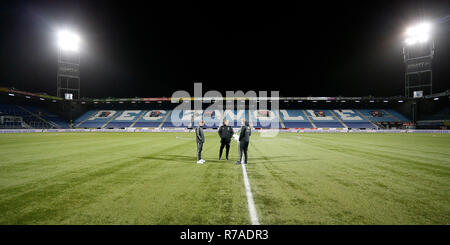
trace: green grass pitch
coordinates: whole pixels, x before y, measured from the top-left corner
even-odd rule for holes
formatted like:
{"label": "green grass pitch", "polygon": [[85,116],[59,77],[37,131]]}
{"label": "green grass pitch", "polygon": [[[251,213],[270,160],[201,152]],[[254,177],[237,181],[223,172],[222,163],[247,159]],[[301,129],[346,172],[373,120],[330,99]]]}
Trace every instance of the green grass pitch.
{"label": "green grass pitch", "polygon": [[[196,164],[194,133],[33,133],[29,134],[0,134],[0,224],[250,224],[249,214],[241,167],[233,164],[237,157],[236,142],[232,143],[230,161],[218,161],[219,140],[216,133],[207,133],[203,156],[207,162],[203,165]],[[450,224],[450,135],[440,134],[387,134],[351,133],[347,134],[317,133],[303,134],[283,133],[271,139],[254,133],[251,140],[247,171],[260,224]]]}

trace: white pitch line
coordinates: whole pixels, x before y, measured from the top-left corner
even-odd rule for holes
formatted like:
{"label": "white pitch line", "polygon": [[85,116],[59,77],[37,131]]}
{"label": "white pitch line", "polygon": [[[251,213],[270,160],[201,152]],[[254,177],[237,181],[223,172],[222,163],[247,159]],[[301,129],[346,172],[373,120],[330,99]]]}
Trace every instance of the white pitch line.
{"label": "white pitch line", "polygon": [[[246,193],[248,205],[248,207],[251,223],[253,225],[260,225],[255,206],[253,196],[251,190],[250,184],[247,173],[246,169],[245,164],[241,163],[243,162],[244,155],[242,153],[242,158],[240,159],[242,168],[244,182]],[[238,137],[234,137],[234,138],[238,144],[238,150],[239,148],[240,150]]]}
{"label": "white pitch line", "polygon": [[248,205],[249,212],[250,218],[252,225],[259,225],[259,222],[252,194],[250,184],[247,173],[245,165],[241,163],[243,174],[244,183],[245,187]]}

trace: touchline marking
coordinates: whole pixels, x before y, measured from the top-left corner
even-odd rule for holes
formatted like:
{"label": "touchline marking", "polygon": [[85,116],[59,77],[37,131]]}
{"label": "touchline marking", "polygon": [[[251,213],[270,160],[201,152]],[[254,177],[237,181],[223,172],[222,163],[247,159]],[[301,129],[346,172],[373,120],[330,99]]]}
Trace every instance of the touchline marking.
{"label": "touchline marking", "polygon": [[246,193],[250,218],[252,225],[259,225],[259,222],[252,194],[248,177],[245,165],[241,163],[243,174],[244,182]]}

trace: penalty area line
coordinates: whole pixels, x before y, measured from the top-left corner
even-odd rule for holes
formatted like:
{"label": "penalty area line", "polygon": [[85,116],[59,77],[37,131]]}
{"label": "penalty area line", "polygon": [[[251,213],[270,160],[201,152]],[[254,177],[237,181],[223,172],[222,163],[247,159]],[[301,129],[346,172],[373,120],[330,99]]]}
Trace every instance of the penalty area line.
{"label": "penalty area line", "polygon": [[258,225],[260,224],[258,218],[254,202],[253,196],[251,190],[250,184],[247,173],[246,169],[245,164],[241,164],[242,168],[244,182],[247,199],[248,204],[248,208],[251,222],[252,225]]}

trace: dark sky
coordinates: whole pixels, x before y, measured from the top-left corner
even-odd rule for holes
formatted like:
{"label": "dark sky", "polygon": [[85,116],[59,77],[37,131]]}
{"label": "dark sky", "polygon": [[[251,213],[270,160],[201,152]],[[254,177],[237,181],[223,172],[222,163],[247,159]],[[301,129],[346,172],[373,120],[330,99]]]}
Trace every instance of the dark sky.
{"label": "dark sky", "polygon": [[[1,1],[0,10],[0,86],[12,86],[22,90],[56,94],[56,54],[55,34],[58,29],[69,27],[78,31],[83,40],[81,64],[81,91],[83,97],[150,97],[169,96],[176,90],[193,90],[193,81],[202,81],[204,90],[218,90],[224,93],[228,90],[279,90],[283,96],[359,96],[366,95],[385,96],[402,95],[404,91],[404,69],[402,51],[403,33],[408,25],[419,20],[437,20],[450,14],[449,1],[360,1],[356,2],[338,1],[318,1],[283,3],[279,1],[256,1],[244,4],[240,1],[149,1],[145,4],[128,1],[49,1],[34,0],[30,1]],[[447,22],[435,25],[436,55],[434,62],[434,91],[438,92],[449,89],[449,26]]]}

